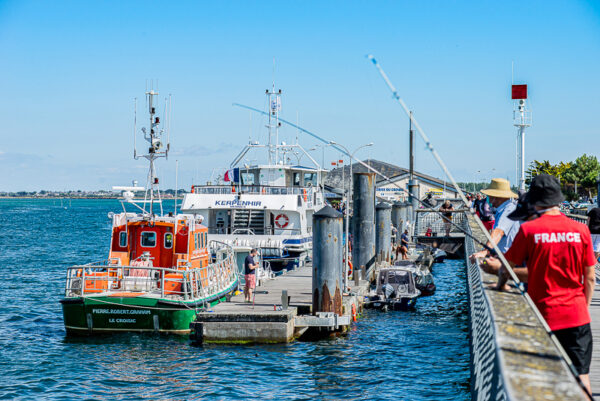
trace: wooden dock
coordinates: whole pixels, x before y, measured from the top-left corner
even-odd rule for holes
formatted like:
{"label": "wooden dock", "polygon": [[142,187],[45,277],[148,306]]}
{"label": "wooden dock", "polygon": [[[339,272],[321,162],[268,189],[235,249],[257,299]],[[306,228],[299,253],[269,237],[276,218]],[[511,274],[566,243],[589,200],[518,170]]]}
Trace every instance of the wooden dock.
{"label": "wooden dock", "polygon": [[[199,342],[210,343],[283,343],[292,341],[305,333],[308,329],[307,324],[318,324],[319,318],[311,316],[312,300],[312,264],[307,264],[293,271],[288,272],[273,279],[267,280],[258,287],[254,304],[245,302],[243,293],[233,296],[230,301],[218,304],[206,311],[200,312],[191,326],[194,339]],[[362,306],[362,300],[370,284],[364,280],[357,286],[350,282],[351,292],[343,297],[343,322],[349,322],[330,331],[338,332],[343,331],[351,322],[352,304],[357,312]],[[287,291],[289,306],[284,310],[282,291]],[[322,317],[323,323],[328,320]]]}
{"label": "wooden dock", "polygon": [[591,320],[591,326],[593,337],[594,351],[593,349],[592,360],[590,370],[590,374],[591,386],[594,397],[600,396],[600,265],[596,265],[596,285],[590,308]]}

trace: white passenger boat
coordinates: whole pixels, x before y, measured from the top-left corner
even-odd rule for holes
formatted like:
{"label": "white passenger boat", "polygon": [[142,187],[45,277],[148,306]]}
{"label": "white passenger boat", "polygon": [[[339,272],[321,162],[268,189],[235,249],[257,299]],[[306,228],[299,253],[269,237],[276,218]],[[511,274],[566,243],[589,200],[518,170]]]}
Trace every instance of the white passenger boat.
{"label": "white passenger boat", "polygon": [[[205,216],[204,224],[208,227],[210,239],[229,244],[234,247],[240,263],[251,248],[258,248],[262,259],[273,272],[292,268],[304,262],[312,250],[312,214],[324,206],[323,182],[325,171],[300,144],[288,144],[279,141],[279,115],[281,107],[281,91],[275,92],[274,88],[266,91],[269,102],[268,122],[269,142],[266,146],[253,141],[246,145],[230,165],[228,170],[220,177],[218,185],[194,185],[189,193],[184,196],[181,209],[185,213]],[[266,162],[251,164],[247,161],[251,152],[267,152]],[[303,158],[310,166],[300,165]],[[257,155],[253,154],[251,159],[256,160]]]}

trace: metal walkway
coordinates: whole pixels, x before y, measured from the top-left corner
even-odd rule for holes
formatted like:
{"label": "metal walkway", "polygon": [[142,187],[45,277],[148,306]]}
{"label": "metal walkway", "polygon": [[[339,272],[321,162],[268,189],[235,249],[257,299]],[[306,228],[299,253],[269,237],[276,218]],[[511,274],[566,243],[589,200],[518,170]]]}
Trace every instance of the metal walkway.
{"label": "metal walkway", "polygon": [[590,369],[590,374],[591,386],[594,397],[600,397],[600,265],[596,265],[596,285],[590,309],[591,319],[591,327],[593,335],[594,350],[592,356],[592,361]]}

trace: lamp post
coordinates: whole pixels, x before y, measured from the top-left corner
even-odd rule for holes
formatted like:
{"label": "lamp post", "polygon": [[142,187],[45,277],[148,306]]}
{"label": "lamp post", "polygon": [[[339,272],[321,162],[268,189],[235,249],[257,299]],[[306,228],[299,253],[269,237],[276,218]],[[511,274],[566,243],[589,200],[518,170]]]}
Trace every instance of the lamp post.
{"label": "lamp post", "polygon": [[350,205],[350,201],[352,197],[353,185],[353,174],[352,169],[354,156],[357,151],[365,147],[369,147],[373,145],[373,142],[366,144],[362,145],[355,149],[352,153],[344,146],[340,144],[330,140],[329,145],[335,145],[341,147],[346,153],[350,159],[350,178],[349,193],[346,198],[347,202],[346,208],[345,223],[345,253],[344,276],[344,292],[347,287],[347,281],[349,261],[349,255],[348,251],[349,245],[349,217],[351,210]]}

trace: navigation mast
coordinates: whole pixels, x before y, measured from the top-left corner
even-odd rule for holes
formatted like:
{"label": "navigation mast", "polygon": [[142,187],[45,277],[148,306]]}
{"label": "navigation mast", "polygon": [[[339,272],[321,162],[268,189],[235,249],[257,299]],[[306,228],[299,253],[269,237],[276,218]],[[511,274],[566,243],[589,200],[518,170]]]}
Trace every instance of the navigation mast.
{"label": "navigation mast", "polygon": [[[145,206],[147,202],[150,204],[148,212],[150,216],[154,216],[154,204],[156,199],[160,207],[160,214],[162,215],[163,211],[159,186],[159,179],[157,176],[154,161],[159,158],[163,157],[168,158],[168,153],[171,145],[168,142],[165,147],[161,140],[164,130],[160,125],[161,124],[160,117],[156,116],[155,98],[160,94],[152,89],[146,93],[146,98],[148,106],[149,116],[149,133],[145,126],[141,130],[144,135],[144,139],[149,143],[148,153],[140,156],[146,158],[149,162],[149,168],[145,195],[144,200],[144,212],[146,212]],[[136,151],[134,158],[138,158]]]}
{"label": "navigation mast", "polygon": [[517,141],[517,165],[519,186],[519,190],[524,191],[525,187],[525,128],[530,127],[532,123],[531,112],[526,108],[527,90],[527,85],[512,85],[513,113],[513,125],[518,128]]}
{"label": "navigation mast", "polygon": [[[278,131],[281,124],[279,121],[279,113],[281,109],[281,88],[276,93],[273,81],[272,90],[267,89],[265,92],[268,98],[269,106],[269,119],[267,127],[269,134],[269,141],[268,145],[269,151],[269,165],[273,164],[273,155],[275,160],[275,164],[279,164],[279,153],[278,148],[279,144],[278,135]],[[275,138],[275,144],[273,144],[272,138],[274,132]]]}

